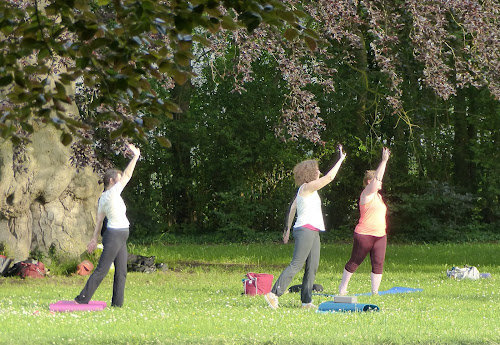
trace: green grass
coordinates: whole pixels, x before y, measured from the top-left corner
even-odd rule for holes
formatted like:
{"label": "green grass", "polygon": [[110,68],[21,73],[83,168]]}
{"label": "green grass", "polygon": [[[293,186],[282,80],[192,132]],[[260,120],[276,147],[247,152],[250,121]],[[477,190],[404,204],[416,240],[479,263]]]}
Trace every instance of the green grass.
{"label": "green grass", "polygon": [[[71,276],[52,276],[39,280],[0,278],[0,344],[243,344],[500,344],[500,265],[499,244],[488,244],[389,246],[381,291],[396,286],[423,288],[424,292],[408,294],[358,297],[358,302],[378,304],[380,312],[322,314],[300,309],[300,298],[298,294],[286,294],[280,297],[280,308],[275,311],[268,308],[262,296],[251,297],[242,295],[242,279],[248,271],[272,273],[276,277],[289,262],[293,251],[293,245],[188,245],[147,247],[131,246],[131,252],[146,255],[156,255],[157,261],[166,262],[172,270],[152,274],[128,273],[125,306],[120,309],[110,308],[97,312],[53,313],[49,312],[49,304],[62,299],[72,299],[84,285],[87,277]],[[340,280],[342,269],[350,253],[351,245],[324,245],[316,282],[323,285],[326,293],[334,293]],[[490,272],[493,278],[476,281],[457,281],[447,278],[445,271],[453,265],[462,266],[466,264],[474,265],[482,272]],[[370,266],[368,258],[353,276],[348,290],[352,293],[364,293],[370,290],[369,272]],[[93,298],[110,302],[112,277],[109,273]],[[331,298],[324,296],[314,296],[313,303],[318,304]],[[299,273],[291,284],[299,284],[303,273]]]}

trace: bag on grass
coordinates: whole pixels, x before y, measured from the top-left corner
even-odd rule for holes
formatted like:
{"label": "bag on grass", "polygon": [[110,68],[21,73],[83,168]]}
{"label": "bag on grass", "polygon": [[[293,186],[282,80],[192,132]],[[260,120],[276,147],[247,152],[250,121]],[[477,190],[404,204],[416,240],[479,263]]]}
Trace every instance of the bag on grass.
{"label": "bag on grass", "polygon": [[2,255],[0,255],[0,276],[4,276],[7,273],[10,266],[10,264],[12,260]]}
{"label": "bag on grass", "polygon": [[243,281],[244,289],[244,294],[249,295],[262,295],[271,292],[272,286],[272,282],[274,277],[272,274],[258,273],[247,273],[246,277]]}
{"label": "bag on grass", "polygon": [[29,260],[16,262],[7,272],[4,276],[19,276],[23,279],[27,277],[36,278],[43,278],[46,274],[45,267],[43,263],[36,260],[27,259]]}
{"label": "bag on grass", "polygon": [[87,275],[91,273],[94,268],[94,266],[90,261],[86,260],[85,260],[78,264],[77,267],[77,272],[75,272],[79,275]]}
{"label": "bag on grass", "polygon": [[21,262],[21,261],[13,264],[12,267],[10,267],[4,275],[7,277],[20,276],[20,272],[22,267]]}
{"label": "bag on grass", "polygon": [[45,267],[43,263],[35,260],[28,260],[30,261],[25,261],[21,262],[21,269],[20,274],[21,278],[31,277],[32,278],[44,278],[46,273],[45,271]]}
{"label": "bag on grass", "polygon": [[467,266],[467,264],[464,268],[454,267],[453,266],[451,270],[447,270],[447,276],[450,278],[458,280],[465,279],[477,280],[481,277],[479,272],[477,268],[473,266]]}
{"label": "bag on grass", "polygon": [[9,269],[5,276],[19,276],[23,279],[27,277],[36,278],[44,278],[46,273],[44,263],[34,260],[28,259],[28,260],[17,262]]}
{"label": "bag on grass", "polygon": [[[301,283],[300,285],[294,285],[289,287],[288,291],[291,293],[297,293],[301,291],[302,287]],[[314,283],[313,286],[312,291],[317,293],[318,292],[323,292],[324,289],[322,285]]]}
{"label": "bag on grass", "polygon": [[127,271],[131,272],[135,272],[152,273],[156,271],[155,256],[148,256],[150,257],[140,255],[130,254],[129,253],[127,261]]}

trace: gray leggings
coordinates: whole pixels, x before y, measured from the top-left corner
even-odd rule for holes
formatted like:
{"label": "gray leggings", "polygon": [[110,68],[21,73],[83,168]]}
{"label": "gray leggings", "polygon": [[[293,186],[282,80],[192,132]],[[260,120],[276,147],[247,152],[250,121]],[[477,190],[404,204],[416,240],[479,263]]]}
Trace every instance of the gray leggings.
{"label": "gray leggings", "polygon": [[114,263],[115,269],[113,285],[113,289],[112,306],[121,307],[124,301],[124,293],[127,271],[127,261],[128,255],[126,242],[129,235],[129,229],[107,229],[104,233],[102,242],[104,247],[96,269],[89,278],[84,288],[75,299],[78,303],[84,304],[89,302],[102,281],[107,274],[112,263]]}
{"label": "gray leggings", "polygon": [[294,276],[301,270],[305,262],[305,269],[302,282],[301,295],[301,299],[302,303],[310,303],[312,300],[312,289],[319,264],[320,254],[320,239],[319,232],[308,229],[306,228],[300,227],[293,229],[293,234],[295,241],[294,253],[291,263],[286,267],[277,280],[272,288],[272,292],[278,296],[281,296],[287,289]]}

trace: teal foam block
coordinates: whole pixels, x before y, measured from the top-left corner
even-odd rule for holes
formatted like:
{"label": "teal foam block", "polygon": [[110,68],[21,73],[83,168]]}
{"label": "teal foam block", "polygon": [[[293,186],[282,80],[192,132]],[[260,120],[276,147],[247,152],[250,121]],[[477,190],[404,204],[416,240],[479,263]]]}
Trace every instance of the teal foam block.
{"label": "teal foam block", "polygon": [[356,303],[336,303],[332,301],[328,301],[322,303],[318,306],[317,313],[324,313],[347,312],[362,312],[375,311],[379,311],[380,308],[376,305],[372,304]]}

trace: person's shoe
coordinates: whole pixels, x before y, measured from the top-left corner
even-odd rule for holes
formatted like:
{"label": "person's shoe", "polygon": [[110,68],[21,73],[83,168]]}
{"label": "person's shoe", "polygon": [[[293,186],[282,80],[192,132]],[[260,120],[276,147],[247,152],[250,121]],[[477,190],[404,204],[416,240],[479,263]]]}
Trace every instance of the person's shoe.
{"label": "person's shoe", "polygon": [[80,304],[88,304],[88,302],[86,302],[80,301],[78,297],[80,296],[78,296],[74,299],[75,303]]}
{"label": "person's shoe", "polygon": [[278,308],[278,298],[274,293],[270,292],[268,294],[264,295],[264,297],[270,307],[275,310]]}
{"label": "person's shoe", "polygon": [[348,295],[348,291],[344,290],[343,291],[339,291],[338,297],[339,296],[346,296]]}
{"label": "person's shoe", "polygon": [[317,306],[312,303],[302,303],[302,304],[301,308],[304,309],[317,309]]}

